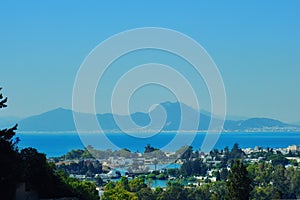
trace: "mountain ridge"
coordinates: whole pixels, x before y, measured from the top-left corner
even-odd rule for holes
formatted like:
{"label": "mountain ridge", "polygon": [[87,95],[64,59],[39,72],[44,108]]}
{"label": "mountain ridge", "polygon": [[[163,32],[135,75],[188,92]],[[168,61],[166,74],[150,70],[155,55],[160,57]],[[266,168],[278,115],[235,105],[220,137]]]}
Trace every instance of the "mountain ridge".
{"label": "mountain ridge", "polygon": [[[182,103],[176,102],[164,102],[159,105],[166,111],[165,122],[161,128],[164,131],[172,131],[181,130],[190,131],[195,130],[200,131],[204,131],[208,129],[210,124],[211,116],[210,112],[200,112]],[[19,131],[42,131],[47,132],[72,131],[76,131],[76,129],[73,118],[73,110],[62,108],[58,108],[36,115],[28,117],[19,121]],[[126,130],[137,131],[145,130],[144,126],[148,127],[149,124],[155,128],[159,128],[161,126],[159,119],[156,123],[155,120],[151,121],[151,117],[156,118],[162,117],[162,113],[160,112],[158,106],[149,113],[137,112],[128,116],[124,115],[116,115],[109,113],[97,114],[96,117],[102,129],[106,131],[121,131],[116,122],[115,119],[122,122]],[[262,131],[266,130],[273,131],[287,131],[300,130],[300,126],[286,123],[274,119],[257,117],[243,120],[225,120],[223,128],[224,131]],[[92,114],[81,113],[75,112],[80,115],[82,119],[85,119],[86,129],[89,130],[89,125]],[[185,119],[181,120],[181,110],[185,113]],[[200,120],[198,124],[195,124],[193,119],[199,118]],[[130,124],[131,120],[135,122],[135,124]],[[217,120],[217,118],[212,117]]]}

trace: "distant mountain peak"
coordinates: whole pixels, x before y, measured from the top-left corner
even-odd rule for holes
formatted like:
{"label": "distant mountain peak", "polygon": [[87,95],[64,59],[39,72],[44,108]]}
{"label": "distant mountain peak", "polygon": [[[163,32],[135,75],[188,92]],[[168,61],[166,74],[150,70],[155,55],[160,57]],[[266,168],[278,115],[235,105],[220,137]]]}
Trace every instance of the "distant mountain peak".
{"label": "distant mountain peak", "polygon": [[[43,131],[47,132],[56,131],[74,131],[76,130],[73,118],[73,111],[65,108],[60,107],[41,114],[29,117],[19,121],[19,130],[24,131]],[[208,112],[198,111],[183,103],[166,101],[160,104],[165,110],[166,114],[166,121],[163,130],[170,131],[179,129],[181,122],[181,112],[184,111],[186,117],[184,130],[189,130],[189,123],[193,124],[195,118],[200,118],[200,122],[198,125],[198,130],[207,130],[210,124],[211,118],[217,118]],[[224,130],[229,131],[246,131],[275,130],[300,130],[300,126],[287,124],[280,121],[268,118],[252,118],[244,120],[225,120],[224,125]],[[114,115],[110,113],[101,114],[97,114],[98,121],[103,130],[120,130],[113,117],[118,117],[118,118],[128,122],[130,118],[140,127],[146,127],[151,123],[151,119],[149,113],[137,112],[128,116]],[[161,114],[152,110],[151,114],[153,118],[161,116],[154,116]],[[93,114],[78,113],[84,116],[88,116],[87,119]],[[86,127],[89,127],[89,120],[86,120]],[[132,127],[129,125],[125,127],[131,130]],[[157,109],[157,105],[152,109]],[[192,124],[191,127],[196,128]]]}

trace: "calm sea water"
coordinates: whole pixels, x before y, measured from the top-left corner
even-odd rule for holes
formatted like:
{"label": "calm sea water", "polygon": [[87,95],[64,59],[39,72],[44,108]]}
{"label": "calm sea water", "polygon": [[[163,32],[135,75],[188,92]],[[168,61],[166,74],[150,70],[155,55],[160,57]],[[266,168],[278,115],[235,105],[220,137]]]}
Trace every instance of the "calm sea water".
{"label": "calm sea water", "polygon": [[[37,148],[41,152],[46,153],[48,157],[60,156],[73,149],[83,149],[87,145],[91,145],[97,149],[107,149],[113,147],[112,149],[122,148],[126,148],[134,151],[143,152],[146,145],[149,144],[157,148],[162,148],[172,141],[175,137],[177,133],[161,133],[151,137],[145,138],[139,138],[120,133],[108,133],[101,137],[97,134],[85,134],[83,142],[78,134],[72,133],[20,133],[16,135],[21,139],[19,144],[20,148],[31,147]],[[214,147],[218,149],[222,149],[226,146],[232,147],[234,143],[238,143],[242,148],[260,146],[273,148],[286,147],[290,145],[300,145],[300,132],[294,133],[296,132],[265,132],[261,133],[257,132],[258,133],[222,133]],[[193,139],[192,146],[196,149],[200,149],[206,134],[204,133],[197,133]],[[184,139],[190,133],[180,133],[182,136],[182,144],[184,144]],[[169,150],[174,151],[178,148],[174,144],[173,148],[172,150],[172,145]],[[109,140],[113,144],[107,144]]]}

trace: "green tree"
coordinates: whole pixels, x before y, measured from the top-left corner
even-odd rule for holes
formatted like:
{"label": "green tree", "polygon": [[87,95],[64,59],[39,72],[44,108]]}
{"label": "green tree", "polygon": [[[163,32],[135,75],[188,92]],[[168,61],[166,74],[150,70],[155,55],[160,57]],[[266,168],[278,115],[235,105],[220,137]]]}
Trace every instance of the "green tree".
{"label": "green tree", "polygon": [[272,174],[272,179],[273,185],[279,198],[285,198],[287,197],[286,193],[288,188],[285,175],[285,168],[281,165],[276,165]]}
{"label": "green tree", "polygon": [[[21,171],[19,163],[21,162],[18,152],[17,143],[19,142],[19,138],[15,138],[15,132],[17,128],[17,124],[14,127],[0,130],[0,189],[0,195],[1,199],[13,199],[16,188],[21,179]],[[7,104],[7,98],[3,98],[3,96],[0,92],[0,109],[7,107],[6,102]]]}
{"label": "green tree", "polygon": [[166,189],[166,190],[158,195],[157,199],[170,200],[186,200],[186,198],[188,194],[187,190],[184,188],[183,184],[177,181],[173,182],[168,182]]}
{"label": "green tree", "polygon": [[144,188],[148,187],[147,186],[145,183],[145,179],[143,178],[134,178],[134,179],[129,181],[129,188],[131,192],[137,192]]}
{"label": "green tree", "polygon": [[255,186],[251,192],[251,199],[255,200],[268,199],[275,199],[275,190],[273,186],[269,185],[264,187],[256,186]]}
{"label": "green tree", "polygon": [[53,180],[54,182],[53,170],[47,162],[45,154],[38,153],[37,149],[31,148],[26,148],[21,150],[20,155],[22,159],[23,162],[24,178],[26,184],[26,188],[29,190],[33,190],[37,192],[38,192],[39,196],[42,197],[50,197],[55,196],[54,191],[54,187]]}
{"label": "green tree", "polygon": [[227,186],[227,190],[226,199],[235,200],[248,200],[251,189],[250,185],[251,181],[247,174],[247,171],[245,166],[239,161],[241,160],[235,160],[231,168],[231,170],[228,176]]}
{"label": "green tree", "polygon": [[102,199],[105,200],[121,200],[119,199],[126,200],[138,200],[138,196],[134,193],[127,190],[125,188],[129,189],[127,180],[126,182],[126,179],[123,179],[122,182],[119,182],[115,184],[114,183],[110,183],[106,185],[104,194],[103,195]]}
{"label": "green tree", "polygon": [[239,147],[238,143],[236,143],[233,145],[233,149],[232,147],[230,154],[230,158],[231,160],[240,159],[244,157],[244,153]]}
{"label": "green tree", "polygon": [[120,181],[118,182],[118,186],[122,187],[123,188],[128,191],[130,190],[129,186],[129,182],[127,178],[125,177],[121,177]]}
{"label": "green tree", "polygon": [[84,152],[84,150],[79,149],[77,150],[73,150],[67,153],[65,156],[66,159],[81,159],[82,155]]}
{"label": "green tree", "polygon": [[170,176],[177,177],[181,174],[180,173],[179,169],[175,168],[177,169],[170,168],[172,169],[167,169],[167,174]]}
{"label": "green tree", "polygon": [[218,170],[216,173],[216,181],[220,181],[221,179],[220,172]]}
{"label": "green tree", "polygon": [[[98,192],[94,183],[86,181],[79,181],[78,179],[67,177],[69,176],[65,176],[63,177],[64,187],[68,189],[66,190],[71,190],[71,196],[76,197],[81,200],[99,200]],[[65,197],[64,195],[63,197]]]}
{"label": "green tree", "polygon": [[181,156],[181,159],[189,160],[192,156],[193,152],[193,147],[192,146],[189,146],[185,147],[185,149]]}
{"label": "green tree", "polygon": [[150,153],[155,151],[157,150],[159,150],[153,147],[149,144],[148,143],[145,147],[144,153]]}
{"label": "green tree", "polygon": [[[24,149],[19,152],[18,149],[17,144],[20,140],[14,135],[18,125],[16,125],[9,129],[4,129],[0,130],[0,199],[7,200],[14,199],[16,189],[19,183],[25,182],[28,190],[35,190],[41,198],[44,197],[49,198],[72,197],[77,197],[82,200],[96,200],[100,198],[94,184],[85,182],[80,182],[76,179],[72,179],[60,172],[54,172],[54,165],[48,163],[44,154],[38,153],[37,149],[29,148]],[[0,94],[0,108],[5,108],[6,106],[7,98],[3,98],[2,94]]]}
{"label": "green tree", "polygon": [[95,178],[97,186],[103,186],[104,184],[104,182],[102,178],[98,176],[98,177]]}
{"label": "green tree", "polygon": [[202,159],[198,159],[200,158],[193,160],[188,160],[185,162],[183,164],[180,169],[181,174],[186,177],[194,175],[199,175],[204,176],[206,173],[208,168],[207,167],[205,163],[203,163]]}
{"label": "green tree", "polygon": [[290,179],[290,193],[294,195],[294,197],[292,198],[299,199],[300,199],[300,173],[299,169],[290,168],[289,167],[287,171],[291,171],[289,181]]}
{"label": "green tree", "polygon": [[94,148],[90,145],[88,145],[84,150],[84,151],[81,156],[82,159],[89,159],[94,158],[92,154],[89,152],[93,152],[94,150]]}
{"label": "green tree", "polygon": [[207,199],[211,199],[211,194],[209,186],[209,184],[206,184],[201,186],[194,189],[189,189],[188,192],[188,199],[195,200],[202,199],[206,200]]}
{"label": "green tree", "polygon": [[249,177],[253,180],[253,185],[256,186],[263,187],[269,185],[271,180],[271,176],[274,170],[273,166],[270,164],[262,162],[262,163],[248,165],[247,169]]}
{"label": "green tree", "polygon": [[226,182],[224,181],[219,181],[211,183],[209,185],[211,196],[210,200],[223,200],[225,195],[226,195]]}
{"label": "green tree", "polygon": [[268,156],[268,158],[267,159],[272,161],[272,164],[273,166],[280,165],[284,166],[288,164],[288,160],[280,153],[279,154],[275,154]]}
{"label": "green tree", "polygon": [[154,200],[156,199],[155,195],[151,189],[152,188],[146,187],[141,189],[136,193],[137,195],[139,200]]}
{"label": "green tree", "polygon": [[228,168],[222,168],[220,174],[220,180],[225,181],[226,181],[229,173],[227,169]]}

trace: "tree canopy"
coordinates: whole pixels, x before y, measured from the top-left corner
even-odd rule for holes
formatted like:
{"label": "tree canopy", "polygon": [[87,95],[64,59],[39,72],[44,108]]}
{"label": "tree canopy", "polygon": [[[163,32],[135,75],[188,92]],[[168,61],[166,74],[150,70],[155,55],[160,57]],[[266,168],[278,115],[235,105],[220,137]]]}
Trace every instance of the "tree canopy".
{"label": "tree canopy", "polygon": [[[17,128],[17,124],[11,128],[0,129],[0,199],[10,200],[14,199],[15,193],[17,188],[20,183],[25,183],[26,189],[29,191],[34,191],[38,194],[39,198],[49,198],[72,197],[76,197],[83,200],[95,200],[99,199],[98,193],[94,184],[90,182],[79,181],[79,180],[70,178],[66,174],[59,171],[55,171],[55,166],[47,162],[46,155],[38,152],[36,149],[30,147],[19,150],[17,145],[19,141],[19,137],[15,137]],[[3,96],[0,92],[0,108],[6,108],[7,98],[3,98]]]}
{"label": "tree canopy", "polygon": [[227,190],[226,199],[237,200],[248,200],[250,195],[251,188],[250,185],[251,181],[248,175],[246,168],[240,160],[235,160],[231,168],[231,170],[228,176],[227,186]]}
{"label": "tree canopy", "polygon": [[[18,153],[18,149],[17,144],[19,141],[19,139],[14,137],[17,128],[17,124],[11,128],[7,128],[0,130],[0,189],[0,197],[3,197],[3,199],[13,199],[14,195],[17,185],[21,180],[21,169],[19,164],[21,160]],[[6,104],[7,102],[7,98],[3,98],[3,96],[0,92],[0,108],[4,108],[8,106]]]}

